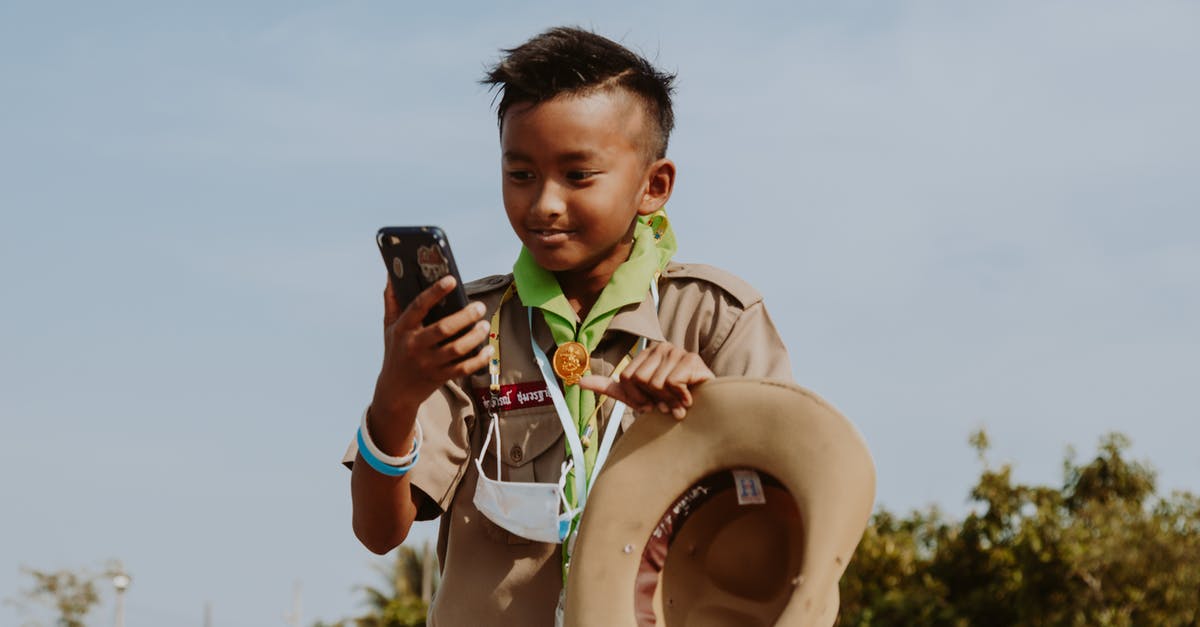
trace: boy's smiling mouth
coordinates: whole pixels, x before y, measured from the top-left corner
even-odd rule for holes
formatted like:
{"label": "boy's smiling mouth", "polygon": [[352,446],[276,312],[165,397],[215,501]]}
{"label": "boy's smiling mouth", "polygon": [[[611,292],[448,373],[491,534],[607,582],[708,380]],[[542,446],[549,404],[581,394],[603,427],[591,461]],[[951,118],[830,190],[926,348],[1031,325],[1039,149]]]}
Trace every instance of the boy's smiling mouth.
{"label": "boy's smiling mouth", "polygon": [[539,244],[554,244],[561,243],[567,240],[570,236],[574,234],[574,230],[554,229],[530,229],[529,232]]}

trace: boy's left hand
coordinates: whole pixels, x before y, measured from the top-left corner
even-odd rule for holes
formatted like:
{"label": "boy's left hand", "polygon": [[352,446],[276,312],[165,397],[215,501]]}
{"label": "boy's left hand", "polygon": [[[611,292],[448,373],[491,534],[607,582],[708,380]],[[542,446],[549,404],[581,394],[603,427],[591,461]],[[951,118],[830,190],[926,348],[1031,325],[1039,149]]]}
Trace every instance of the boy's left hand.
{"label": "boy's left hand", "polygon": [[693,404],[690,387],[705,382],[715,376],[697,353],[693,353],[671,344],[663,342],[651,345],[637,354],[619,376],[618,380],[598,375],[587,375],[578,382],[581,388],[609,396],[641,412],[645,412],[655,408],[678,419],[685,418],[686,410]]}

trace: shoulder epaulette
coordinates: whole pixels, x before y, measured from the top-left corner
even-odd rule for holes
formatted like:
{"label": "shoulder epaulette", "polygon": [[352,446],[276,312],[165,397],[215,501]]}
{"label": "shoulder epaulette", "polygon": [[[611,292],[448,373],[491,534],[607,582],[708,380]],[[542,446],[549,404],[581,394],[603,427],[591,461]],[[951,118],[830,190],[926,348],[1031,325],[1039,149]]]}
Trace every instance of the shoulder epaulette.
{"label": "shoulder epaulette", "polygon": [[493,275],[465,283],[463,287],[466,293],[469,297],[479,295],[494,290],[506,288],[512,281],[514,277],[510,274],[505,275]]}
{"label": "shoulder epaulette", "polygon": [[692,264],[670,263],[663,272],[663,276],[670,279],[691,279],[704,281],[719,287],[735,299],[744,308],[756,303],[762,300],[762,295],[758,290],[742,279],[724,270],[706,264]]}

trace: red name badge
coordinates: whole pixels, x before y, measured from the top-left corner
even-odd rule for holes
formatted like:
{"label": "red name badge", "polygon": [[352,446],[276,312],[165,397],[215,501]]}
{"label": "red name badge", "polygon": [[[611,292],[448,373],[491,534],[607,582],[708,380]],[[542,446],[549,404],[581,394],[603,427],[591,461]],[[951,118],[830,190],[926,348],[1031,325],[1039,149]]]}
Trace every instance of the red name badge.
{"label": "red name badge", "polygon": [[499,393],[494,400],[488,387],[478,387],[473,390],[482,406],[489,412],[496,411],[502,412],[539,407],[549,405],[553,402],[544,381],[509,384],[501,386]]}

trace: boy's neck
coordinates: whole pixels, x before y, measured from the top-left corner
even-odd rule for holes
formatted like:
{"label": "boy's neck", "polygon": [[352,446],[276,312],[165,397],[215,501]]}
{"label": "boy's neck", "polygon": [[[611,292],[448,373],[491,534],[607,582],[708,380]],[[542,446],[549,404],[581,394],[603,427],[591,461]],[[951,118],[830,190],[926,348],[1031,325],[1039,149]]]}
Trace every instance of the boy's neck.
{"label": "boy's neck", "polygon": [[620,245],[625,251],[619,251],[592,267],[575,270],[562,271],[554,273],[564,296],[581,320],[585,319],[616,271],[628,258],[633,249],[632,241]]}
{"label": "boy's neck", "polygon": [[613,271],[604,272],[588,272],[584,273],[570,272],[555,273],[565,298],[578,315],[581,320],[586,319],[587,314],[598,299],[611,278]]}

